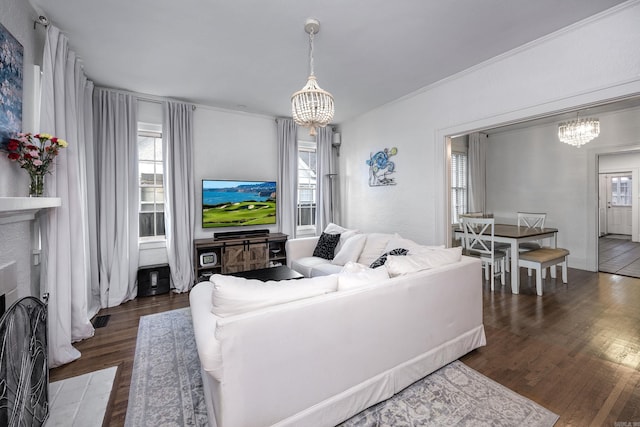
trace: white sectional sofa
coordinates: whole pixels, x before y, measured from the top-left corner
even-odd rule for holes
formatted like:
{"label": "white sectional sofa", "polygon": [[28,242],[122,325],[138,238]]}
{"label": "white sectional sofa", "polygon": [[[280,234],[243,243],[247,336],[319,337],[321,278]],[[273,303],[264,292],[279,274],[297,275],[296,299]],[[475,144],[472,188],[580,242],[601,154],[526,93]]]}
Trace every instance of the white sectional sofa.
{"label": "white sectional sofa", "polygon": [[[209,418],[211,427],[314,426],[334,426],[372,405],[392,396],[417,380],[486,343],[482,319],[481,265],[477,259],[458,256],[456,261],[433,268],[426,267],[424,260],[408,256],[390,257],[385,265],[374,270],[352,264],[341,273],[306,279],[266,283],[215,274],[209,281],[197,284],[191,291],[190,302]],[[404,274],[401,270],[414,265],[425,267]]]}

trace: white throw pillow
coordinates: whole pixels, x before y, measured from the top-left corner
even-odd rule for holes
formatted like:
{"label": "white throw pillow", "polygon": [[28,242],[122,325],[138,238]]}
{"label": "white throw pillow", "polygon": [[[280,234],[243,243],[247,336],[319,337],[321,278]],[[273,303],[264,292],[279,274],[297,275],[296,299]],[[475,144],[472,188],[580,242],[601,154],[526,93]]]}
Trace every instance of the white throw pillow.
{"label": "white throw pillow", "polygon": [[424,247],[416,253],[411,252],[405,256],[388,256],[385,267],[390,277],[394,277],[422,270],[436,268],[441,266],[461,261],[462,247],[448,248],[437,248],[429,249]]}
{"label": "white throw pillow", "polygon": [[366,242],[357,262],[368,266],[382,255],[385,251],[386,246],[393,236],[392,234],[371,233],[367,235]]}
{"label": "white throw pillow", "polygon": [[[422,247],[423,246],[409,239],[404,238],[397,233],[393,235],[393,236],[387,244],[384,250],[384,254],[385,253],[397,248],[402,248],[407,249],[410,253]],[[441,248],[445,248],[442,245]]]}
{"label": "white throw pillow", "polygon": [[333,260],[331,262],[336,265],[344,265],[349,262],[353,262],[357,261],[364,247],[366,240],[366,234],[357,234],[352,237],[347,239],[342,246],[336,253]]}
{"label": "white throw pillow", "polygon": [[337,290],[338,280],[336,275],[294,280],[271,281],[263,282],[258,280],[248,279],[232,276],[215,274],[211,276],[210,281],[214,284],[212,292],[212,313],[220,317],[226,317],[270,306],[329,293]]}
{"label": "white throw pillow", "polygon": [[386,268],[379,268],[375,269],[365,268],[360,271],[352,272],[345,272],[338,275],[338,291],[343,291],[365,287],[379,282],[389,278]]}
{"label": "white throw pillow", "polygon": [[334,254],[338,254],[338,253],[347,240],[359,233],[359,231],[354,229],[347,229],[338,225],[333,223],[329,223],[325,228],[324,233],[331,234],[340,234],[340,239],[335,249]]}

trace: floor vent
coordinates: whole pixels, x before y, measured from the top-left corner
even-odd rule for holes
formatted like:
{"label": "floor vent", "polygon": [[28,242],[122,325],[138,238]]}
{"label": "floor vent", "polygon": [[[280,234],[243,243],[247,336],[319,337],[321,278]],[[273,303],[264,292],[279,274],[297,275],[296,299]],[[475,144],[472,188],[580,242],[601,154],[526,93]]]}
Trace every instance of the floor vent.
{"label": "floor vent", "polygon": [[94,328],[101,328],[106,326],[110,318],[110,315],[100,315],[102,316],[98,316],[94,319],[93,324]]}

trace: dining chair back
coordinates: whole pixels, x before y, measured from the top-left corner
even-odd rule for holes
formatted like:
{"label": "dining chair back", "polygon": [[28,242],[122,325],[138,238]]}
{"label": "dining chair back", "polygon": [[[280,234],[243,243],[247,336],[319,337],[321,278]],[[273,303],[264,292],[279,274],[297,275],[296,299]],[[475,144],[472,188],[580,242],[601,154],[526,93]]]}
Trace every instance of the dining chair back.
{"label": "dining chair back", "polygon": [[465,254],[480,257],[485,271],[485,279],[490,280],[491,291],[494,291],[494,283],[496,274],[501,276],[501,284],[505,285],[505,253],[495,249],[494,231],[495,225],[495,218],[486,218],[462,216],[461,223],[463,227],[464,237],[464,244]]}
{"label": "dining chair back", "polygon": [[[518,227],[537,228],[544,228],[546,217],[546,213],[539,213],[521,212],[517,212],[518,223]],[[519,245],[519,251],[520,253],[538,249],[542,248],[544,244],[542,239],[538,241],[524,242]],[[529,270],[529,275],[531,275],[531,270]]]}

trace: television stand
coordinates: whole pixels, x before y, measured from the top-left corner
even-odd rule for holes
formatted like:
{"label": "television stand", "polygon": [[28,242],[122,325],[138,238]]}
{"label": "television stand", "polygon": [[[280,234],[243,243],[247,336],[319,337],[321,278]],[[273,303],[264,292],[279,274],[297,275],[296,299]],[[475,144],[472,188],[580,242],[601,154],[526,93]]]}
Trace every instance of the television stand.
{"label": "television stand", "polygon": [[[207,279],[212,274],[229,274],[266,268],[278,265],[286,265],[287,259],[285,246],[288,236],[282,233],[258,233],[258,235],[243,234],[239,236],[225,236],[221,238],[194,239],[194,277],[196,283]],[[201,257],[204,253],[203,260],[215,260],[215,264],[201,264]],[[205,256],[214,254],[216,256]]]}

